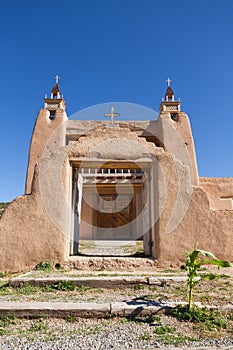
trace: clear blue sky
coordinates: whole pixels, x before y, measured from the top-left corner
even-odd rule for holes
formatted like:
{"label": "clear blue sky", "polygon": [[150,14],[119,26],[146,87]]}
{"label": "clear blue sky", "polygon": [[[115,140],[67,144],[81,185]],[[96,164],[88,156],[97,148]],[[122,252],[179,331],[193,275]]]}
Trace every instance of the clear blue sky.
{"label": "clear blue sky", "polygon": [[165,80],[170,76],[175,94],[182,99],[182,109],[189,114],[195,141],[200,176],[220,177],[233,176],[232,152],[233,148],[233,28],[233,0],[227,0],[57,0],[53,1],[43,0],[5,0],[0,3],[1,59],[0,72],[1,125],[0,132],[0,150],[1,160],[0,183],[0,201],[8,201],[19,195],[23,194],[29,146],[31,134],[38,111],[43,105],[44,94],[49,94],[54,82],[53,78],[57,74],[61,75],[60,86],[66,101],[68,115],[95,104],[116,101],[135,103],[157,110],[166,88]]}

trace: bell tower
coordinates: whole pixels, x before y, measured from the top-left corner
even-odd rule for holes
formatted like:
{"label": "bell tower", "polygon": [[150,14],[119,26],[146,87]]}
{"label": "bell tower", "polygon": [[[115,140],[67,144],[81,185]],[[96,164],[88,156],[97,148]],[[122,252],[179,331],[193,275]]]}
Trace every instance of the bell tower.
{"label": "bell tower", "polygon": [[174,93],[170,85],[170,84],[172,80],[169,77],[166,81],[168,85],[167,88],[165,95],[166,96],[162,98],[162,102],[160,106],[160,112],[169,112],[171,115],[171,117],[175,116],[175,114],[180,112],[181,111],[180,107],[181,103],[180,100],[177,101],[176,102]]}
{"label": "bell tower", "polygon": [[59,87],[58,82],[60,78],[58,75],[56,75],[55,80],[56,81],[51,91],[51,95],[49,99],[46,94],[44,101],[44,109],[46,109],[50,111],[50,117],[51,119],[56,116],[55,115],[57,109],[65,110],[66,108],[65,102],[63,98],[63,95],[61,95]]}
{"label": "bell tower", "polygon": [[[65,102],[62,95],[61,95],[58,83],[59,78],[58,75],[55,78],[55,84],[52,88],[50,98],[45,95],[44,102],[44,107],[39,112],[36,119],[32,136],[30,146],[27,172],[25,190],[25,194],[31,193],[32,187],[32,183],[34,174],[35,166],[36,165],[40,166],[44,151],[47,146],[48,141],[53,134],[53,142],[50,142],[51,151],[58,149],[63,146],[65,146],[65,135],[67,116],[65,111],[66,107]],[[56,129],[56,133],[54,132]]]}

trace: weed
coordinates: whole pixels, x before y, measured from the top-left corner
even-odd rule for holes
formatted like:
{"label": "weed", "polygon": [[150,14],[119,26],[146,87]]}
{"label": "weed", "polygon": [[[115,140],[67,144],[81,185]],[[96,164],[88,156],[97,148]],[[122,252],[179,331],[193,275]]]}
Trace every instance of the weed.
{"label": "weed", "polygon": [[6,272],[0,272],[0,278],[4,278],[5,277],[9,274],[8,271],[4,271]]}
{"label": "weed", "polygon": [[14,315],[12,314],[6,315],[0,314],[0,325],[1,327],[5,327],[11,324],[16,324],[17,322]]}
{"label": "weed", "polygon": [[81,293],[82,293],[88,290],[91,290],[93,288],[83,285],[82,285],[76,290]]}
{"label": "weed", "polygon": [[51,288],[62,291],[74,291],[75,287],[75,284],[71,281],[61,280],[63,281],[60,281]]}
{"label": "weed", "polygon": [[104,289],[102,288],[95,288],[95,292],[98,293],[104,293]]}
{"label": "weed", "polygon": [[160,325],[162,326],[158,326],[154,331],[155,333],[160,335],[169,333],[173,333],[176,329],[172,327],[171,327],[168,325]]}
{"label": "weed", "polygon": [[165,301],[169,299],[169,298],[170,297],[165,294],[158,294],[157,298],[159,302]]}
{"label": "weed", "polygon": [[125,324],[123,323],[133,322],[139,324],[145,323],[150,324],[151,324],[156,322],[160,324],[161,322],[161,318],[155,315],[148,315],[148,316],[141,318],[135,317],[131,317],[129,316],[121,319],[119,322]]}
{"label": "weed", "polygon": [[49,272],[51,271],[53,267],[52,263],[44,261],[40,262],[40,263],[36,265],[36,270],[41,271]]}
{"label": "weed", "polygon": [[174,347],[180,346],[184,344],[188,341],[199,341],[197,338],[186,336],[181,333],[175,334],[174,334],[166,333],[168,334],[158,335],[159,340],[165,345],[174,345]]}
{"label": "weed", "polygon": [[37,319],[39,320],[34,321],[32,325],[30,326],[29,331],[34,332],[42,331],[46,331],[48,328],[48,323],[46,322],[42,319]]}
{"label": "weed", "polygon": [[65,318],[66,322],[72,323],[75,323],[77,320],[76,316],[72,315],[69,315]]}
{"label": "weed", "polygon": [[232,321],[233,321],[233,311],[232,311],[228,314],[227,318]]}
{"label": "weed", "polygon": [[152,337],[150,333],[147,332],[145,333],[141,335],[140,335],[138,339],[141,340],[151,340]]}
{"label": "weed", "polygon": [[195,323],[203,323],[206,329],[210,330],[213,328],[215,328],[219,330],[227,328],[227,324],[225,320],[223,319],[218,311],[213,311],[209,310],[206,308],[200,308],[194,305],[190,311],[189,306],[185,306],[179,305],[170,310],[170,314],[174,317],[175,317],[180,321],[187,321]]}
{"label": "weed", "polygon": [[5,282],[1,284],[0,287],[0,295],[8,295],[9,293],[9,287],[8,289],[9,283],[7,282]]}
{"label": "weed", "polygon": [[101,329],[102,328],[98,325],[94,325],[96,326],[91,327],[87,330],[85,331],[85,335],[97,334],[100,333]]}
{"label": "weed", "polygon": [[143,286],[139,284],[138,284],[134,286],[134,290],[140,290],[144,289],[144,286]]}
{"label": "weed", "polygon": [[120,321],[121,324],[127,323],[131,320],[128,318],[122,318]]}
{"label": "weed", "polygon": [[9,330],[7,328],[9,325],[14,324],[14,325],[17,324],[17,320],[15,318],[13,314],[9,314],[11,315],[0,315],[0,336],[3,335],[8,334],[9,332]]}
{"label": "weed", "polygon": [[54,290],[53,286],[49,285],[45,285],[47,286],[42,287],[42,291],[46,293],[46,292],[50,292],[48,293],[53,292],[54,292]]}
{"label": "weed", "polygon": [[21,287],[16,287],[15,290],[17,294],[32,294],[39,293],[37,292],[41,291],[41,288],[40,287],[36,287],[31,285],[27,283],[26,283]]}
{"label": "weed", "polygon": [[161,318],[159,316],[153,315],[148,315],[147,317],[146,315],[145,322],[146,323],[151,324],[156,322],[156,323],[160,324],[161,322]]}

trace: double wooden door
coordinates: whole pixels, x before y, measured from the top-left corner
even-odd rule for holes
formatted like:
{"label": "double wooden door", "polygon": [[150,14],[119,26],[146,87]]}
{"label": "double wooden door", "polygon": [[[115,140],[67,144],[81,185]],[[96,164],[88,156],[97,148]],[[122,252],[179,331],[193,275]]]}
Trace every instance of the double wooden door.
{"label": "double wooden door", "polygon": [[98,227],[103,228],[115,228],[120,227],[126,225],[132,221],[135,217],[136,210],[134,197],[130,194],[108,194],[106,195],[102,195],[99,199],[99,208],[98,223]]}

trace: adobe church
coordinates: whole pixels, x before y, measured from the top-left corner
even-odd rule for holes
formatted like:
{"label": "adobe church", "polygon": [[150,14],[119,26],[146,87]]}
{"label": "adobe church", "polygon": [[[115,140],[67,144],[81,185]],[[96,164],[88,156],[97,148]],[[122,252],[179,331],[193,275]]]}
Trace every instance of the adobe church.
{"label": "adobe church", "polygon": [[180,101],[176,99],[169,80],[166,92],[160,106],[160,113],[156,120],[143,120],[125,121],[121,119],[120,110],[112,110],[106,112],[104,121],[70,120],[66,113],[66,104],[60,91],[57,78],[50,97],[45,97],[43,107],[38,113],[31,139],[26,180],[25,194],[17,198],[10,204],[0,220],[0,271],[20,272],[33,268],[42,261],[62,264],[68,261],[70,256],[76,255],[79,259],[80,240],[95,241],[142,241],[145,256],[154,260],[161,266],[179,265],[185,258],[185,254],[198,243],[198,247],[212,252],[220,258],[233,261],[233,178],[199,178],[194,143],[188,115],[182,110]]}

